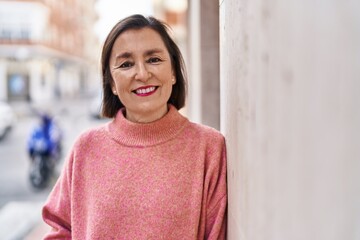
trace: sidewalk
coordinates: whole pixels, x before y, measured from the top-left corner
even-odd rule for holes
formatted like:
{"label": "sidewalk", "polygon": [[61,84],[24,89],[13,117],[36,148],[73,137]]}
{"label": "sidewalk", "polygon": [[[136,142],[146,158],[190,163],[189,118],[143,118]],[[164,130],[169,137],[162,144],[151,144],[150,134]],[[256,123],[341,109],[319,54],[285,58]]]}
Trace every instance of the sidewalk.
{"label": "sidewalk", "polygon": [[41,240],[45,233],[49,231],[49,227],[42,221],[41,216],[41,210],[43,203],[41,202],[20,202],[14,201],[8,203],[0,209],[0,235],[2,240]]}
{"label": "sidewalk", "polygon": [[44,235],[50,231],[50,227],[47,225],[42,221],[37,224],[32,230],[24,239],[25,240],[38,240],[43,239]]}

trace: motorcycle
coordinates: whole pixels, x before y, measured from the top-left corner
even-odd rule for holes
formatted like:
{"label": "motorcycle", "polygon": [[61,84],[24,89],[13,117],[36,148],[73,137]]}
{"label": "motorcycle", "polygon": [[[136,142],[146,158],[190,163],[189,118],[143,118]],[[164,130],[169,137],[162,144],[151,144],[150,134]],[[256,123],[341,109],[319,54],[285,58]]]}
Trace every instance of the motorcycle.
{"label": "motorcycle", "polygon": [[34,127],[32,131],[28,140],[27,148],[29,156],[31,161],[29,171],[29,179],[32,186],[36,189],[43,189],[47,187],[54,173],[55,168],[61,157],[62,147],[62,134],[61,130],[58,125],[55,121],[50,115],[46,114],[42,114],[40,124]]}

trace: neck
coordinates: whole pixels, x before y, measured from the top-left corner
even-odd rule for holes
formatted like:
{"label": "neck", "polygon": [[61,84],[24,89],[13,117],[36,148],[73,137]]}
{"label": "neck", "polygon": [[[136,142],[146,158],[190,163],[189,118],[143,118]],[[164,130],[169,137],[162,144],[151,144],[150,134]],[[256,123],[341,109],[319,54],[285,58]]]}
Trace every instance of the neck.
{"label": "neck", "polygon": [[160,119],[156,121],[149,123],[135,123],[127,119],[125,113],[125,108],[121,109],[117,114],[115,119],[110,123],[108,130],[115,140],[119,142],[128,146],[152,146],[163,142],[173,138],[181,131],[182,131],[189,121],[179,113],[175,107],[171,105],[168,105],[170,111]]}
{"label": "neck", "polygon": [[167,105],[165,106],[154,113],[155,112],[147,113],[149,114],[144,113],[138,114],[133,112],[125,111],[125,118],[130,121],[136,123],[148,123],[153,122],[160,119],[164,116],[165,116],[168,111],[168,107]]}

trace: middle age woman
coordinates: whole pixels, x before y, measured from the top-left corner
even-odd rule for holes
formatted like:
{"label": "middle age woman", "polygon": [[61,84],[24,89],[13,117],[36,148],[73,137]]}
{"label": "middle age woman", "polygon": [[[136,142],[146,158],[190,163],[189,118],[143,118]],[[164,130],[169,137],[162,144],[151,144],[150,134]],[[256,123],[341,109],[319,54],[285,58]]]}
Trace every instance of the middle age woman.
{"label": "middle age woman", "polygon": [[113,118],[111,122],[83,133],[77,140],[70,153],[61,175],[43,209],[43,219],[53,228],[45,239],[202,239],[226,239],[226,210],[227,206],[226,167],[226,150],[224,138],[218,131],[209,127],[191,122],[177,111],[185,105],[186,81],[182,56],[177,46],[170,36],[166,25],[155,18],[133,15],[117,23],[108,35],[103,48],[102,61],[103,87],[104,94],[103,105],[103,116]]}

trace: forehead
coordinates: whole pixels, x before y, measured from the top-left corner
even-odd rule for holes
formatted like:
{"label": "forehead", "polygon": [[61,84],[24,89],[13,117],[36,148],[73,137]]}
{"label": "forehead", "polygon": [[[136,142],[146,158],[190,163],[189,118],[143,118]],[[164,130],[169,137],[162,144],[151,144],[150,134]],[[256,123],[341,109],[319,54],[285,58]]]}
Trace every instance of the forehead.
{"label": "forehead", "polygon": [[113,47],[113,51],[130,51],[132,52],[136,50],[146,50],[150,48],[162,48],[167,49],[159,33],[154,30],[150,28],[145,27],[140,29],[133,29],[127,30],[120,34],[115,41]]}

